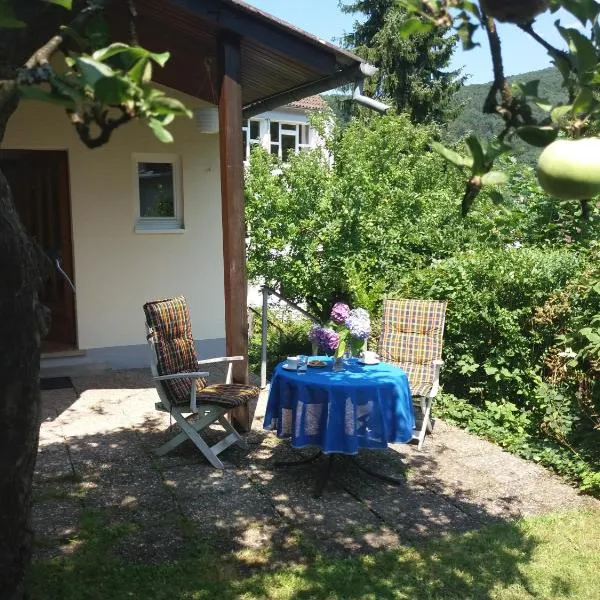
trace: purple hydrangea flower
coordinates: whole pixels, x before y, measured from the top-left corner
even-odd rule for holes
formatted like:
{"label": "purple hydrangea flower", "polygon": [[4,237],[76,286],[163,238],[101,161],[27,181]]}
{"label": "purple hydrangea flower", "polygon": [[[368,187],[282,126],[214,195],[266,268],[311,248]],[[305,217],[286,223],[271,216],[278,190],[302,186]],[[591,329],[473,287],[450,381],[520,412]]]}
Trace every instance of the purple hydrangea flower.
{"label": "purple hydrangea flower", "polygon": [[311,327],[310,332],[309,330],[308,338],[311,343],[319,344],[320,343],[320,339],[322,327],[320,325],[314,324]]}
{"label": "purple hydrangea flower", "polygon": [[341,302],[337,302],[333,307],[331,311],[331,319],[334,323],[339,324],[344,324],[350,313],[349,305]]}
{"label": "purple hydrangea flower", "polygon": [[369,314],[365,309],[358,308],[350,311],[347,319],[346,319],[345,324],[349,331],[351,336],[358,339],[364,340],[369,337],[371,330],[371,326]]}
{"label": "purple hydrangea flower", "polygon": [[326,328],[322,328],[320,333],[320,337],[319,342],[320,347],[327,351],[333,351],[337,349],[340,342],[340,338],[339,334],[332,329]]}

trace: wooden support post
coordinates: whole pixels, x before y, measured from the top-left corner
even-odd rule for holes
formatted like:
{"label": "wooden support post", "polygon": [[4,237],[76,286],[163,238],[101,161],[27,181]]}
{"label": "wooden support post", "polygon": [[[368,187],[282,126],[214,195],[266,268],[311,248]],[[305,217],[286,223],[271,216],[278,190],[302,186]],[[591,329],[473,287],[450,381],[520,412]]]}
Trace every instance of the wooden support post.
{"label": "wooden support post", "polygon": [[[220,162],[222,205],[222,217],[226,342],[227,355],[241,355],[245,357],[245,361],[233,363],[233,381],[237,383],[248,383],[248,366],[247,285],[245,257],[245,219],[243,179],[241,56],[240,36],[223,30],[218,37],[219,121]],[[244,408],[232,411],[232,420],[240,431],[248,431],[251,425],[248,410]]]}

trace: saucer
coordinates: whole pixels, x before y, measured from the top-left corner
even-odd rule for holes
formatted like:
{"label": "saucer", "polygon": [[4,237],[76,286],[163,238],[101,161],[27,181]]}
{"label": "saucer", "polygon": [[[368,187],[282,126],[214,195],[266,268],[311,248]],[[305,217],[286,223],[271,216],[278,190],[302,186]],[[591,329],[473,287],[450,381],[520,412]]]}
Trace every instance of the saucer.
{"label": "saucer", "polygon": [[291,366],[287,364],[289,363],[284,363],[283,365],[282,363],[282,368],[286,370],[293,371],[297,371],[297,366]]}
{"label": "saucer", "polygon": [[360,358],[359,357],[358,361],[360,364],[367,365],[375,365],[380,363],[380,360],[370,361],[368,362]]}

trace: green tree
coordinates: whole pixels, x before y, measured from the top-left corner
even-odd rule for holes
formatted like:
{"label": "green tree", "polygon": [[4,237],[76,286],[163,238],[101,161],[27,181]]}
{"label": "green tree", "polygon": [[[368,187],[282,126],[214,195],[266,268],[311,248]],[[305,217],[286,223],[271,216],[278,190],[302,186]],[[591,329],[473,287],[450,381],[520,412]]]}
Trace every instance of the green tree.
{"label": "green tree", "polygon": [[353,31],[345,36],[344,43],[380,69],[368,84],[374,95],[391,98],[398,112],[407,112],[414,123],[433,121],[444,124],[458,113],[452,102],[453,97],[465,80],[457,71],[447,71],[456,43],[456,37],[447,36],[445,30],[413,35],[410,39],[404,39],[399,33],[408,16],[407,11],[401,8],[395,0],[355,0],[342,6],[344,12],[353,13],[366,18],[356,22]]}
{"label": "green tree", "polygon": [[[168,53],[153,54],[135,44],[116,43],[108,45],[104,15],[106,2],[95,0],[0,0],[0,143],[3,139],[8,122],[22,100],[30,98],[62,105],[80,140],[91,149],[108,142],[116,129],[135,119],[145,122],[162,142],[169,142],[173,139],[166,127],[177,114],[190,114],[181,103],[156,89],[151,82],[153,65],[163,66],[169,57]],[[36,460],[39,429],[39,377],[40,343],[47,329],[47,312],[39,301],[39,292],[47,273],[47,259],[26,233],[18,218],[7,179],[0,173],[0,375],[0,599],[19,600],[25,597],[24,574],[31,555],[30,512],[33,468]],[[64,66],[55,69],[61,51],[66,58]]]}

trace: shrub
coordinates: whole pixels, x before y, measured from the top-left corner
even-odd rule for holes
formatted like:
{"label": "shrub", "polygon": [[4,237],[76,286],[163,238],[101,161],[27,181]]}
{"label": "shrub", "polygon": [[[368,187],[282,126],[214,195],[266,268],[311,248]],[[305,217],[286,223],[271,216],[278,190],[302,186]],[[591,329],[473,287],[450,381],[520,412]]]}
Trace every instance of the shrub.
{"label": "shrub", "polygon": [[445,361],[443,379],[446,391],[460,397],[481,403],[485,400],[511,401],[524,408],[537,384],[543,367],[542,358],[549,341],[542,342],[533,332],[533,318],[535,309],[551,297],[553,293],[583,269],[583,261],[578,254],[567,250],[548,250],[533,248],[473,250],[457,255],[405,276],[399,284],[396,295],[402,297],[445,299],[449,300],[445,336]]}

